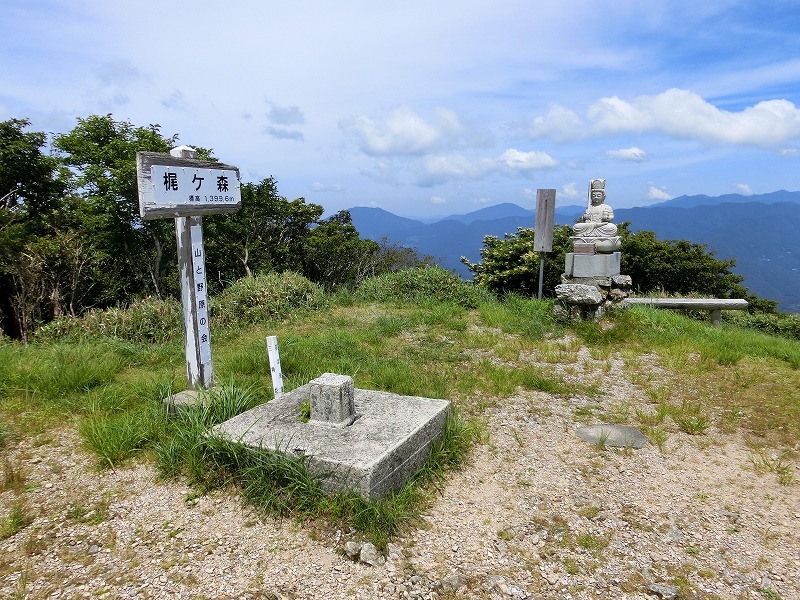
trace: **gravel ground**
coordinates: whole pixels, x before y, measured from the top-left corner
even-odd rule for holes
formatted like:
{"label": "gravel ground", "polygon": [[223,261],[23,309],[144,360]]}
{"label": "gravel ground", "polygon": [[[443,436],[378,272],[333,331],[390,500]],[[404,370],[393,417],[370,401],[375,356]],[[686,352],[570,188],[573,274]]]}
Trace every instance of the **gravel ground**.
{"label": "gravel ground", "polygon": [[[626,598],[800,598],[800,471],[794,462],[795,484],[781,486],[775,473],[755,473],[752,452],[739,433],[724,433],[712,427],[701,437],[672,431],[662,451],[651,444],[640,450],[606,449],[578,440],[576,414],[590,400],[578,397],[566,399],[539,392],[521,392],[486,410],[488,441],[475,448],[465,469],[452,475],[420,523],[393,542],[385,565],[371,566],[346,557],[345,542],[358,540],[354,533],[306,527],[292,520],[263,520],[233,496],[219,491],[199,498],[182,483],[160,481],[151,465],[142,463],[114,471],[97,472],[70,428],[18,442],[4,451],[5,469],[25,472],[25,491],[8,489],[0,494],[0,514],[5,516],[20,499],[34,521],[0,543],[0,596],[35,598]],[[624,377],[621,359],[612,358],[602,369],[583,349],[576,365],[549,366],[571,379],[601,383],[603,404],[626,402],[632,407],[649,407],[642,391]],[[652,377],[658,378],[657,360],[651,359]]]}

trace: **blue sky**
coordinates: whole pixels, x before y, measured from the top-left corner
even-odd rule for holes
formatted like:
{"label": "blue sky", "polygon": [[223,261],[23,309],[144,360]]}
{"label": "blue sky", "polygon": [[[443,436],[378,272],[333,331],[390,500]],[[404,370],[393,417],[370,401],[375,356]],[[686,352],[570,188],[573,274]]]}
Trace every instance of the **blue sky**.
{"label": "blue sky", "polygon": [[796,1],[676,1],[410,0],[394,3],[356,0],[269,2],[150,1],[5,0],[0,25],[0,119],[29,118],[35,131],[68,132],[80,117],[107,113],[136,125],[159,124],[165,135],[179,134],[181,143],[211,147],[219,159],[240,167],[244,182],[275,176],[281,195],[323,204],[328,212],[355,206],[378,206],[407,217],[461,213],[506,201],[533,208],[536,188],[556,188],[558,205],[584,203],[589,178],[606,178],[609,202],[616,207],[641,206],[684,194],[762,193],[800,187],[800,6]]}

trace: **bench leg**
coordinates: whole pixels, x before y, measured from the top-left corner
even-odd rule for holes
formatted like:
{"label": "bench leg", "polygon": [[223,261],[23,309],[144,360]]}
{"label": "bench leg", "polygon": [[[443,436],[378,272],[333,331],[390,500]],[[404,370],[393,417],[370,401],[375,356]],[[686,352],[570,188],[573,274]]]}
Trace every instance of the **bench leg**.
{"label": "bench leg", "polygon": [[721,309],[710,309],[709,311],[711,322],[713,326],[720,326],[721,322]]}

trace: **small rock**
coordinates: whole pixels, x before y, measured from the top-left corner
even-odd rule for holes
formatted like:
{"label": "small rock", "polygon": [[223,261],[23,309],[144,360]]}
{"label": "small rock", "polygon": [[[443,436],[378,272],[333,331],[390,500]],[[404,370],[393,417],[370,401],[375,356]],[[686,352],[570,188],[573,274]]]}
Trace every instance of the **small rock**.
{"label": "small rock", "polygon": [[527,592],[522,588],[516,584],[512,584],[508,585],[502,584],[500,587],[501,592],[511,597],[516,598],[527,598],[528,596]]}
{"label": "small rock", "polygon": [[361,562],[374,566],[382,566],[386,562],[384,557],[380,555],[375,546],[371,543],[364,543],[360,551],[360,558]]}
{"label": "small rock", "polygon": [[397,562],[404,561],[405,557],[401,548],[395,544],[389,543],[387,546],[387,551],[388,559]]}
{"label": "small rock", "polygon": [[671,542],[677,542],[682,540],[684,536],[680,530],[675,525],[671,525],[667,533],[667,540]]}
{"label": "small rock", "polygon": [[93,545],[89,546],[88,553],[89,555],[93,555],[98,553],[100,549],[98,545]]}
{"label": "small rock", "polygon": [[736,524],[738,521],[740,517],[740,513],[731,511],[723,510],[722,515],[728,518],[731,524]]}
{"label": "small rock", "polygon": [[648,587],[648,591],[666,600],[670,600],[677,599],[680,591],[678,587],[662,584],[650,584]]}
{"label": "small rock", "polygon": [[456,573],[444,579],[442,583],[442,589],[445,591],[456,591],[462,587],[466,585],[466,580],[463,574],[459,573]]}
{"label": "small rock", "polygon": [[362,549],[363,544],[358,542],[348,541],[345,545],[345,552],[349,558],[354,559],[359,556]]}

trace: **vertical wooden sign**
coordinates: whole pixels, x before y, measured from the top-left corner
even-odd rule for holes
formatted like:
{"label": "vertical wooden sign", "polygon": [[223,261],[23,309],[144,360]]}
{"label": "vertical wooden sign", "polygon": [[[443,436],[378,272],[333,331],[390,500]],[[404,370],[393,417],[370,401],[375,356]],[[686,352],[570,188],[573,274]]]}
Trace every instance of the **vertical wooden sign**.
{"label": "vertical wooden sign", "polygon": [[552,248],[554,225],[554,218],[556,189],[537,189],[536,225],[535,227],[534,250],[538,252],[550,252]]}
{"label": "vertical wooden sign", "polygon": [[556,189],[537,189],[537,197],[536,222],[534,240],[534,251],[539,252],[540,262],[538,289],[538,299],[541,300],[544,274],[544,253],[552,250],[554,226],[555,197],[556,193]]}
{"label": "vertical wooden sign", "polygon": [[210,161],[196,160],[196,153],[192,148],[181,146],[172,150],[169,155],[149,152],[137,152],[137,174],[141,215],[144,220],[175,217],[175,222],[183,314],[188,385],[194,389],[206,389],[214,386],[210,333],[207,284],[201,214],[231,213],[241,208],[241,185],[238,167]]}
{"label": "vertical wooden sign", "polygon": [[202,236],[202,223],[200,215],[190,217],[179,217],[175,219],[184,324],[187,376],[190,387],[207,389],[213,386],[213,373],[208,306],[207,286],[204,251]]}

